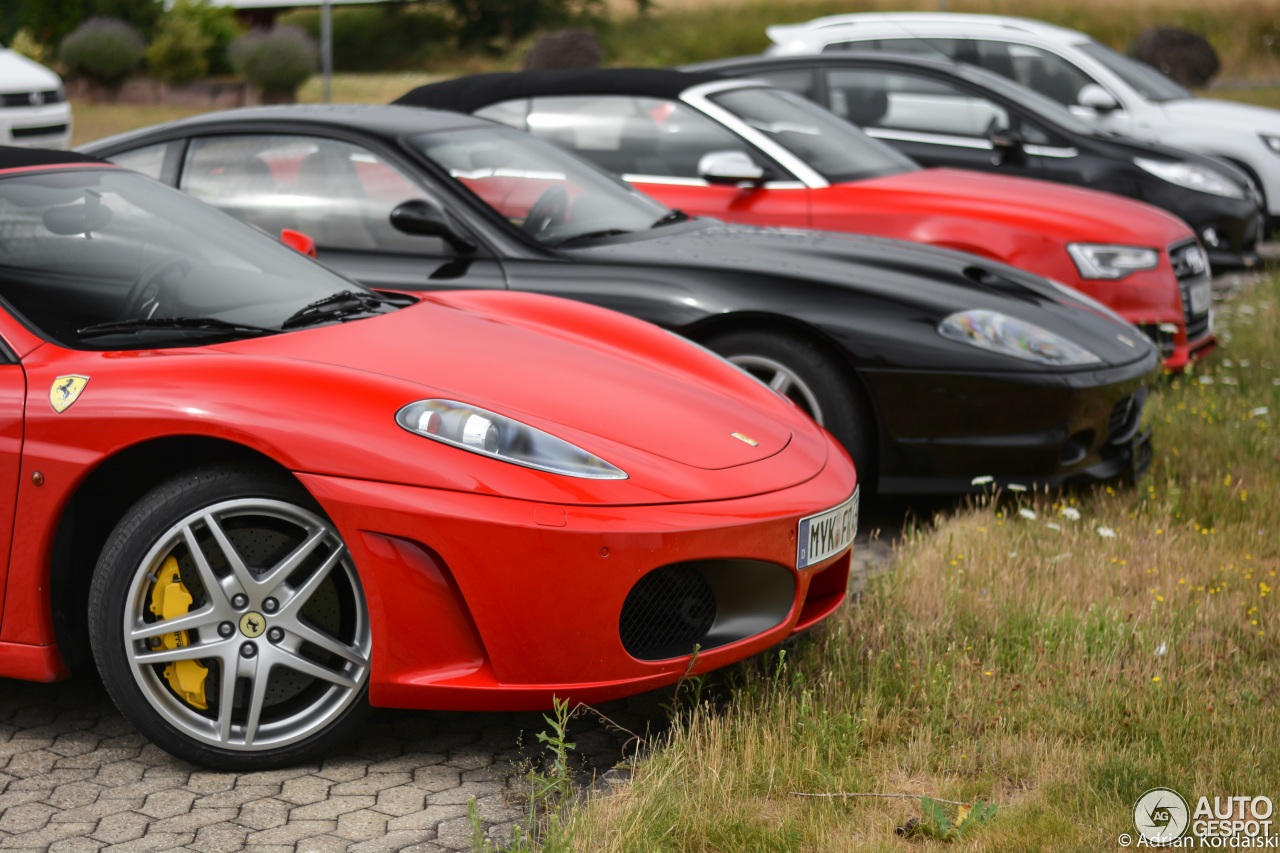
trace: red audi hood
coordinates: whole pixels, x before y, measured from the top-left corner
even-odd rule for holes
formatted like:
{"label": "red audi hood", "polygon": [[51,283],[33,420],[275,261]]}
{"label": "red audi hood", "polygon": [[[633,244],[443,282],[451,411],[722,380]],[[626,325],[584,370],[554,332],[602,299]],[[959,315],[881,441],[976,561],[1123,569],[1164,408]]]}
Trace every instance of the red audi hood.
{"label": "red audi hood", "polygon": [[[476,405],[530,424],[591,449],[591,435],[700,469],[721,469],[751,463],[779,453],[792,439],[792,430],[817,430],[798,410],[737,369],[684,340],[639,321],[579,303],[542,296],[504,292],[453,292],[431,295],[418,304],[381,316],[223,345],[217,349],[249,355],[308,361],[405,380],[404,403],[426,398],[445,398]],[[734,432],[749,437],[755,444],[733,437]]]}
{"label": "red audi hood", "polygon": [[1031,229],[1048,236],[1060,237],[1066,242],[1097,242],[1163,247],[1195,236],[1189,227],[1176,217],[1154,206],[1108,193],[1043,181],[934,167],[835,186],[865,201],[865,193],[878,193],[877,200],[891,208],[991,220]]}

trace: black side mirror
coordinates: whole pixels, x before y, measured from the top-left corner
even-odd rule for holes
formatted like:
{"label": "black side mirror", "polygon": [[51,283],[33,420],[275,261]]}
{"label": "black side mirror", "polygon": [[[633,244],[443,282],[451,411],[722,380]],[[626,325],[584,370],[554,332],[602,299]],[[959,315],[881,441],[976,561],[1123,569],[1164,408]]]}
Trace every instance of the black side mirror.
{"label": "black side mirror", "polygon": [[417,199],[403,202],[389,213],[392,226],[403,233],[414,235],[440,237],[459,254],[468,254],[475,251],[478,247],[476,243],[458,231],[454,226],[450,217],[444,209],[425,200]]}
{"label": "black side mirror", "polygon": [[1002,165],[1006,163],[1020,163],[1025,159],[1024,144],[1024,139],[1018,131],[1007,128],[999,128],[991,131],[988,137],[993,147],[992,161],[994,165]]}

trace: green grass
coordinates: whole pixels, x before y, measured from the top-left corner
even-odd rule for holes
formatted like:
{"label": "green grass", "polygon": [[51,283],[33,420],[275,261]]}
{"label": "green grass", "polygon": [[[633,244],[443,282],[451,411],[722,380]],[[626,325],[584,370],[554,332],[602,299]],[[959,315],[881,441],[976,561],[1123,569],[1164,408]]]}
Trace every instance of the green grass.
{"label": "green grass", "polygon": [[1190,797],[1241,794],[1275,796],[1280,743],[1275,735],[1280,684],[1279,619],[1272,590],[1280,584],[1280,442],[1274,424],[1280,416],[1280,276],[1274,276],[1219,312],[1224,350],[1192,374],[1164,382],[1148,405],[1159,454],[1151,472],[1136,488],[976,502],[906,536],[892,570],[810,642],[746,675],[725,711],[703,706],[686,715],[636,768],[633,783],[621,793],[594,799],[569,816],[574,849],[597,851],[912,850],[894,829],[922,812],[918,799],[799,799],[790,793],[879,792],[998,803],[996,817],[951,844],[959,850],[1114,850],[1119,833],[1133,833],[1132,808],[1144,790],[1167,785]]}

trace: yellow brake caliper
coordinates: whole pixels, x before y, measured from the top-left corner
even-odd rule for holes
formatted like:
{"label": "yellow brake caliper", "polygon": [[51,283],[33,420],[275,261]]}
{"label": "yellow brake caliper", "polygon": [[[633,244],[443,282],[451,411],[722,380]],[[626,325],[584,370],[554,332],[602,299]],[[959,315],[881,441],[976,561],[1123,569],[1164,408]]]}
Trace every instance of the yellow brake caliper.
{"label": "yellow brake caliper", "polygon": [[[181,580],[177,560],[170,555],[165,561],[158,573],[158,578],[152,591],[150,609],[153,614],[165,620],[172,619],[189,612],[193,598]],[[168,664],[163,673],[173,690],[191,706],[203,710],[208,708],[204,685],[209,670],[197,660],[184,660]],[[160,635],[161,648],[171,650],[187,646],[189,642],[187,630]]]}

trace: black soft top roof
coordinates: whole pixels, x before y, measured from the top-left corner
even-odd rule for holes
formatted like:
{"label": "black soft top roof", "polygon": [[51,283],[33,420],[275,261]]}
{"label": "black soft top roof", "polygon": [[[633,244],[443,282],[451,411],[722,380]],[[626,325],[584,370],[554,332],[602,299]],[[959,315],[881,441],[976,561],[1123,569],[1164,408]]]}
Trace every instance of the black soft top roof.
{"label": "black soft top roof", "polygon": [[490,73],[463,77],[418,87],[392,103],[400,105],[436,108],[468,113],[492,104],[521,98],[572,95],[615,94],[673,99],[692,86],[726,79],[720,74],[704,72],[686,72],[670,69],[626,68],[604,69],[580,69]]}
{"label": "black soft top roof", "polygon": [[0,146],[0,171],[15,169],[75,163],[105,163],[98,158],[76,152],[54,149],[44,149]]}

